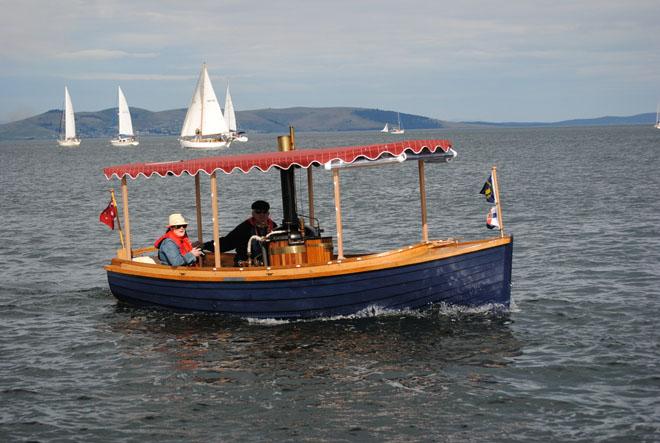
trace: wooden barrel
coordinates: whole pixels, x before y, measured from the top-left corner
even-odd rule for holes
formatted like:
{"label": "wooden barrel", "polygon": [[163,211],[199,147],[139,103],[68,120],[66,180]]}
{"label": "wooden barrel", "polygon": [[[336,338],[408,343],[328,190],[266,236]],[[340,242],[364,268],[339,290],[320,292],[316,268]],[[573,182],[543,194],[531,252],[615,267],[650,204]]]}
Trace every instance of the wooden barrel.
{"label": "wooden barrel", "polygon": [[296,245],[289,245],[287,239],[270,242],[268,251],[269,253],[269,264],[272,266],[284,266],[301,265],[305,264],[306,247],[304,244]]}
{"label": "wooden barrel", "polygon": [[320,238],[308,239],[305,241],[306,251],[305,264],[324,264],[332,259],[333,245],[332,237],[324,237]]}

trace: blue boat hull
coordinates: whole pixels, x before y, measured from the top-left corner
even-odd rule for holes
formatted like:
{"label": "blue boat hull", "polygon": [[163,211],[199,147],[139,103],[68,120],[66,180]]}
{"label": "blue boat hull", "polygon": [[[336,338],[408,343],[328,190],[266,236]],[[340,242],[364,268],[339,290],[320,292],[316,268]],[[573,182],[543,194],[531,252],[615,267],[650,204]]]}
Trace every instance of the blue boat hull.
{"label": "blue boat hull", "polygon": [[131,304],[154,306],[173,310],[221,313],[248,318],[298,319],[354,315],[368,309],[396,310],[423,309],[438,303],[457,306],[472,307],[491,305],[508,308],[510,302],[512,241],[495,247],[432,261],[386,269],[310,278],[262,281],[205,281],[175,280],[107,271],[110,290],[117,299]]}

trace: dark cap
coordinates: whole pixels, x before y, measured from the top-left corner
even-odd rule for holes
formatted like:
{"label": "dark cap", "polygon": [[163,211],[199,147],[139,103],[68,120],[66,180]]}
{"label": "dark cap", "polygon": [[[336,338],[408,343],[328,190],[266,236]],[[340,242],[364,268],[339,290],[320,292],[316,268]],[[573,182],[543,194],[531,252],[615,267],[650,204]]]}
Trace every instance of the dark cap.
{"label": "dark cap", "polygon": [[270,207],[269,203],[265,201],[261,200],[257,200],[252,204],[251,209],[254,210],[269,211]]}

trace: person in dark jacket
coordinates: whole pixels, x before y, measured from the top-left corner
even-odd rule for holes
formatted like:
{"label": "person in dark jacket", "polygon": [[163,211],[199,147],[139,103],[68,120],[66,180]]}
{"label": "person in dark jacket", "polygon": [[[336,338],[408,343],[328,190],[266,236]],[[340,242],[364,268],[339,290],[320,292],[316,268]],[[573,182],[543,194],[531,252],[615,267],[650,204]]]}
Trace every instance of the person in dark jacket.
{"label": "person in dark jacket", "polygon": [[[237,266],[248,260],[248,256],[247,251],[249,239],[255,235],[264,236],[276,229],[277,225],[270,219],[269,214],[270,206],[268,202],[261,200],[257,200],[251,205],[252,213],[251,217],[236,226],[230,233],[225,236],[220,238],[220,252],[230,251],[235,249],[236,253],[234,261]],[[251,248],[251,256],[261,262],[262,251],[258,241],[253,241]],[[203,244],[202,250],[214,251],[214,241],[210,241]]]}

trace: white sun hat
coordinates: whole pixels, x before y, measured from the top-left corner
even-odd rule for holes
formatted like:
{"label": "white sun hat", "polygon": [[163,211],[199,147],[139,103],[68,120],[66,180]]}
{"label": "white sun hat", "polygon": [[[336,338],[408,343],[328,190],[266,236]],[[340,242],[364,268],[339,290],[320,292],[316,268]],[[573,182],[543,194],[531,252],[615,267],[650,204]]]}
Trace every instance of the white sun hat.
{"label": "white sun hat", "polygon": [[174,213],[169,216],[169,221],[167,227],[182,225],[187,225],[188,223],[180,213]]}

